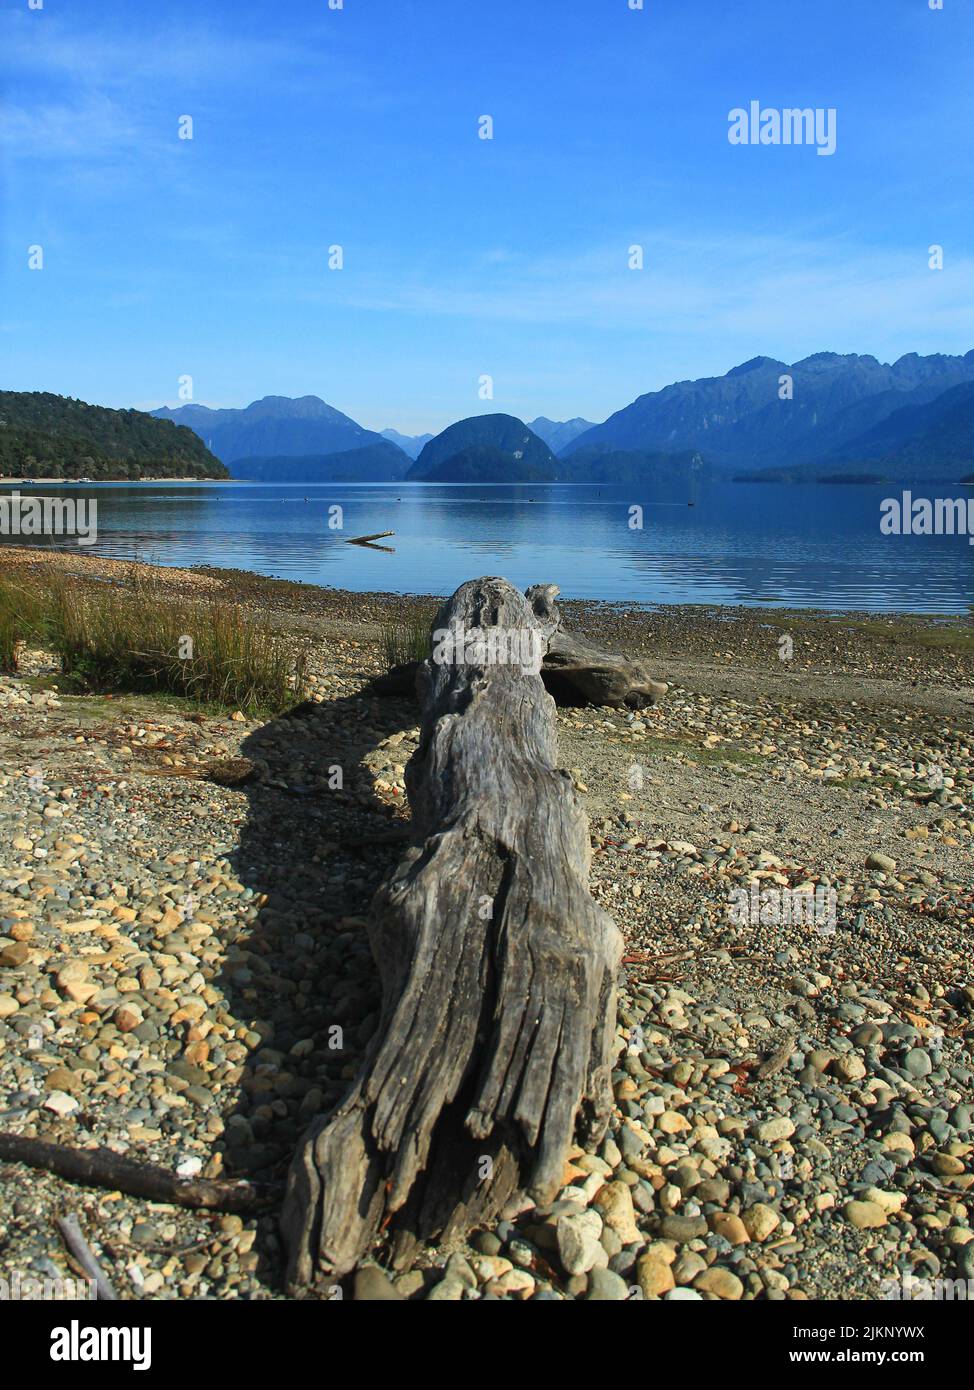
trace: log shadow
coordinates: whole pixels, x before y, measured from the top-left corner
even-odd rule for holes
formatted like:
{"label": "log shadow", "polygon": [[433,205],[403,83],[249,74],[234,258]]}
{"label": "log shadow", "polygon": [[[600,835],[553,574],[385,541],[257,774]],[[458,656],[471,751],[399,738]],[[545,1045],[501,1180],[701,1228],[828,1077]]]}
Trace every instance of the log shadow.
{"label": "log shadow", "polygon": [[[375,795],[363,758],[384,738],[416,726],[419,712],[413,699],[352,697],[298,705],[295,710],[260,727],[245,740],[240,752],[257,766],[256,776],[242,788],[248,799],[232,863],[235,875],[252,894],[246,918],[225,946],[225,961],[215,982],[237,1027],[233,1105],[223,1109],[224,1133],[212,1148],[222,1154],[225,1174],[266,1184],[270,1204],[258,1221],[256,1278],[270,1291],[283,1292],[283,1255],[277,1226],[287,1171],[300,1138],[315,1117],[328,1114],[348,1091],[379,1017],[380,986],[365,927],[372,895],[402,854],[408,822]],[[335,785],[334,768],[342,768],[341,787]]]}

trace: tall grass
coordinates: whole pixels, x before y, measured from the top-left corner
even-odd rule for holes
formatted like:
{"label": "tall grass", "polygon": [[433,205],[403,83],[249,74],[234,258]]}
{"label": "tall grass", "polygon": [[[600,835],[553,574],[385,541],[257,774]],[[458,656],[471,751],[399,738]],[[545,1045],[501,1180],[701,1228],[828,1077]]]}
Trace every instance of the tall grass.
{"label": "tall grass", "polygon": [[[243,607],[226,601],[162,598],[148,585],[133,578],[123,586],[80,588],[59,574],[32,589],[34,629],[59,658],[66,683],[78,691],[165,692],[250,713],[275,713],[292,705],[302,692],[307,678],[307,649],[293,644]],[[9,633],[18,630],[15,617],[0,632],[0,661],[4,656]],[[0,602],[0,623],[6,607]]]}
{"label": "tall grass", "polygon": [[437,611],[436,607],[410,612],[407,616],[383,624],[381,631],[381,641],[384,658],[390,667],[423,660],[431,654],[431,627]]}
{"label": "tall grass", "polygon": [[17,654],[21,643],[33,641],[42,642],[46,631],[46,606],[40,593],[34,585],[0,580],[0,671],[11,672],[17,670]]}

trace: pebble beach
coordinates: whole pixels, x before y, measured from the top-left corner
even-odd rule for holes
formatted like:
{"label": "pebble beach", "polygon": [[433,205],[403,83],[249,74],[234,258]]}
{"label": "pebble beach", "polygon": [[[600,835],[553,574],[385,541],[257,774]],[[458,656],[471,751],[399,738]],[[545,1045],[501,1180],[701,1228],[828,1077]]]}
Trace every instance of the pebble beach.
{"label": "pebble beach", "polygon": [[[461,1245],[430,1248],[412,1271],[398,1275],[377,1258],[342,1285],[343,1298],[399,1300],[866,1300],[899,1296],[910,1280],[974,1280],[974,626],[964,619],[729,608],[632,608],[563,601],[566,627],[648,662],[670,692],[650,709],[560,708],[559,756],[591,821],[591,892],[624,932],[612,1122],[597,1151],[572,1150],[557,1201],[542,1209],[525,1202]],[[287,1297],[276,1216],[289,1161],[308,1122],[341,1100],[378,1020],[379,986],[364,927],[372,894],[397,861],[409,817],[402,774],[419,735],[415,701],[374,696],[368,683],[385,670],[380,629],[435,600],[319,589],[231,571],[138,568],[166,595],[218,593],[250,606],[311,645],[311,686],[293,712],[267,722],[162,696],[68,694],[44,651],[27,652],[18,673],[0,677],[0,1130],[74,1147],[101,1145],[189,1176],[250,1179],[267,1198],[254,1217],[192,1211],[68,1183],[46,1172],[0,1163],[0,1276],[64,1277],[70,1273],[54,1218],[72,1211],[122,1298],[267,1300]],[[79,583],[104,581],[119,562],[2,549],[4,573],[67,565]],[[790,904],[808,898],[831,905],[828,917],[795,920]]]}

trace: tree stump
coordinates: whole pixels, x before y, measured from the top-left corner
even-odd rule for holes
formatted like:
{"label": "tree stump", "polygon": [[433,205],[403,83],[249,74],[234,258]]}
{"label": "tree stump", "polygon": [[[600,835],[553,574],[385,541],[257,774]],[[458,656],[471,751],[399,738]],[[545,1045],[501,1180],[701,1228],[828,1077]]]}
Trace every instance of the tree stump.
{"label": "tree stump", "polygon": [[[422,711],[421,743],[406,769],[414,842],[372,902],[368,933],[384,991],[380,1021],[353,1089],[336,1110],[312,1123],[292,1161],[282,1219],[293,1290],[336,1281],[385,1241],[384,1258],[396,1268],[408,1268],[421,1241],[465,1233],[492,1220],[517,1192],[548,1202],[560,1188],[566,1152],[575,1132],[583,1142],[599,1142],[610,1119],[616,976],[622,949],[621,933],[588,893],[590,848],[587,822],[567,774],[558,769],[554,703],[540,680],[541,657],[555,629],[551,587],[523,594],[501,578],[466,582],[440,610],[433,631],[451,633],[455,651],[420,664],[417,681]],[[523,660],[495,660],[488,643],[508,634]]]}

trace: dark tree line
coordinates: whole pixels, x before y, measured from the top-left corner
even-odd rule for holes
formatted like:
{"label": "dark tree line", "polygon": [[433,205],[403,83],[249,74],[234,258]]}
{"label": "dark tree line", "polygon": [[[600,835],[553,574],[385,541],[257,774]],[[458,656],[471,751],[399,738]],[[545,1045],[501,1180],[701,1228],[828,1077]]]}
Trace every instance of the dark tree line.
{"label": "dark tree line", "polygon": [[229,473],[190,429],[136,410],[115,410],[44,392],[0,392],[0,473],[6,478],[27,477],[90,478],[97,481],[171,477],[228,478]]}

